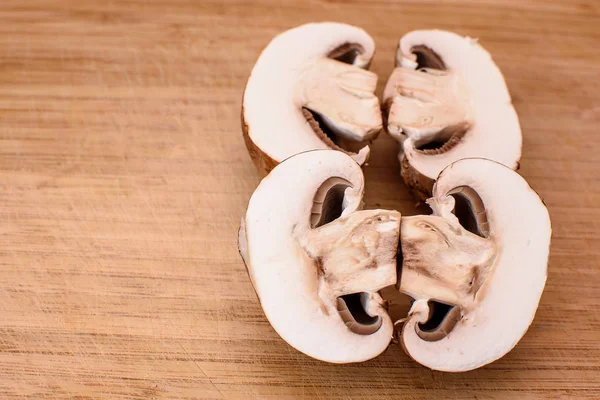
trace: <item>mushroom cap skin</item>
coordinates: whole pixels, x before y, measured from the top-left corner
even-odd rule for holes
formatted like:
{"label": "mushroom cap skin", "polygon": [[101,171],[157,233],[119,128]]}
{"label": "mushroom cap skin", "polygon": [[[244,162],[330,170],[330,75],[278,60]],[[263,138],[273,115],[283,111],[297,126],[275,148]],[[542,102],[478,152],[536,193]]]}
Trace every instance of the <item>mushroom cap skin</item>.
{"label": "mushroom cap skin", "polygon": [[482,159],[464,159],[451,164],[442,171],[433,187],[433,197],[428,201],[436,215],[448,220],[454,219],[455,196],[470,188],[469,196],[476,192],[485,209],[485,216],[481,212],[480,224],[485,237],[493,242],[496,250],[495,258],[485,281],[476,293],[470,309],[462,311],[462,315],[448,334],[439,340],[427,341],[418,336],[417,327],[428,319],[428,298],[417,298],[402,329],[401,342],[408,355],[421,364],[435,370],[455,372],[475,369],[498,359],[510,351],[525,334],[535,315],[546,280],[551,232],[551,225],[548,212],[542,201],[522,177],[510,169],[498,163]]}
{"label": "mushroom cap skin", "polygon": [[[379,100],[374,94],[378,76],[366,70],[373,56],[375,48],[373,39],[362,29],[341,23],[325,22],[307,24],[285,31],[274,38],[261,53],[249,77],[242,102],[242,125],[246,145],[256,166],[264,172],[268,172],[281,161],[301,152],[318,149],[333,149],[345,151],[361,165],[366,161],[369,155],[369,147],[363,144],[375,137],[382,128],[382,123]],[[351,143],[356,153],[345,150],[332,141],[323,131],[327,126],[342,143]],[[310,113],[320,118],[320,122],[316,121]]]}
{"label": "mushroom cap skin", "polygon": [[[374,210],[361,211],[364,182],[361,167],[349,156],[336,150],[315,150],[295,155],[277,166],[261,182],[251,197],[240,231],[239,248],[266,316],[277,333],[293,347],[314,358],[335,363],[344,363],[365,361],[378,355],[386,349],[392,337],[393,325],[384,307],[384,302],[376,291],[396,283],[396,258],[399,236],[400,214],[394,211]],[[348,310],[340,299],[342,295],[360,293],[360,300],[365,312],[376,321],[376,325],[361,333],[360,324],[353,321]],[[318,216],[340,206],[325,222]],[[327,199],[333,189],[336,198],[332,202]]]}
{"label": "mushroom cap skin", "polygon": [[422,200],[429,197],[434,180],[445,167],[455,161],[465,158],[487,158],[517,170],[521,155],[522,137],[518,118],[502,74],[490,55],[475,39],[440,30],[419,30],[408,33],[400,39],[396,56],[396,68],[387,83],[384,91],[383,102],[388,112],[386,128],[389,134],[403,144],[400,154],[403,177]]}

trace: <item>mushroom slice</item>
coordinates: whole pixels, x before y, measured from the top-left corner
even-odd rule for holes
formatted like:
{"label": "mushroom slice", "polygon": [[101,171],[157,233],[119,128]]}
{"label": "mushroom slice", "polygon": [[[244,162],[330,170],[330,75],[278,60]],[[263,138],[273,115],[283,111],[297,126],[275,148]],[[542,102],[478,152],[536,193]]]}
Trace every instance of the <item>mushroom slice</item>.
{"label": "mushroom slice", "polygon": [[[401,333],[401,341],[406,352],[416,361],[432,369],[446,371],[466,371],[482,366],[501,357],[512,349],[526,332],[534,317],[546,280],[551,230],[549,215],[541,199],[517,173],[498,163],[482,159],[465,159],[454,163],[443,170],[433,187],[433,197],[428,200],[434,215],[402,218],[401,231],[402,266],[398,284],[400,291],[410,295],[415,299]],[[465,218],[465,207],[471,210],[472,218]]]}
{"label": "mushroom slice", "polygon": [[373,358],[386,349],[392,337],[393,325],[383,306],[383,300],[376,291],[396,283],[396,257],[399,239],[400,215],[397,211],[373,210],[361,210],[364,182],[361,168],[349,155],[333,150],[318,150],[299,154],[278,165],[260,184],[252,196],[240,230],[239,248],[266,316],[278,334],[292,346],[310,356],[321,360],[338,363],[357,362]]}
{"label": "mushroom slice", "polygon": [[434,180],[446,165],[463,158],[478,157],[499,162],[513,169],[518,168],[518,162],[521,156],[522,138],[518,119],[502,74],[487,51],[472,38],[459,36],[454,33],[436,30],[421,30],[408,33],[399,42],[396,58],[396,67],[386,85],[383,97],[384,111],[387,117],[386,130],[403,145],[400,154],[402,175],[406,183],[419,198],[424,200],[430,196]]}
{"label": "mushroom slice", "polygon": [[242,126],[246,145],[257,168],[267,172],[284,159],[301,152],[317,149],[334,149],[346,152],[357,162],[362,165],[369,155],[369,148],[365,143],[374,138],[382,128],[382,123],[379,100],[374,94],[378,76],[366,70],[373,56],[375,47],[373,40],[364,30],[350,25],[328,22],[302,25],[276,36],[263,51],[256,62],[246,86],[242,107]]}

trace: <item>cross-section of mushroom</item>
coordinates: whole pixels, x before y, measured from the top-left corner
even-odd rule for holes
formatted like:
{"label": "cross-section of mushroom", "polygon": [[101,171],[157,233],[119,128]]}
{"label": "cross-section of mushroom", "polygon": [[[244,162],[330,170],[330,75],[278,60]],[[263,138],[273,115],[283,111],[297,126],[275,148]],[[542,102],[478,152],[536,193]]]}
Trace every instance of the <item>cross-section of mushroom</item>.
{"label": "cross-section of mushroom", "polygon": [[346,154],[332,150],[308,151],[292,157],[279,165],[262,181],[252,196],[240,230],[239,240],[240,250],[266,316],[279,335],[295,348],[317,359],[338,363],[365,361],[380,354],[388,345],[392,336],[393,325],[383,306],[383,301],[376,291],[396,283],[396,257],[398,249],[400,215],[397,211],[374,210],[361,210],[364,182],[360,166]]}
{"label": "cross-section of mushroom", "polygon": [[476,368],[496,360],[511,350],[525,333],[533,319],[545,284],[551,232],[550,220],[546,207],[537,195],[517,173],[498,163],[481,159],[465,159],[452,164],[443,170],[433,187],[433,197],[428,200],[434,215],[403,217],[401,225],[402,268],[398,283],[399,290],[416,299],[401,333],[401,341],[406,352],[419,363],[436,370],[463,371]]}
{"label": "cross-section of mushroom", "polygon": [[281,161],[295,154],[313,149],[336,149],[346,152],[362,166],[369,154],[369,147],[365,144],[374,138],[382,128],[382,122],[379,101],[374,94],[377,78],[375,74],[366,70],[374,53],[374,42],[366,32],[357,27],[336,23],[316,23],[304,25],[287,31],[275,37],[263,51],[255,64],[246,86],[242,107],[242,127],[246,145],[255,164],[260,170],[268,172]]}
{"label": "cross-section of mushroom", "polygon": [[406,183],[421,200],[430,197],[434,180],[444,167],[462,158],[479,157],[499,162],[513,169],[517,168],[521,153],[522,138],[518,119],[502,74],[487,51],[473,39],[449,32],[434,30],[422,30],[409,33],[400,39],[396,57],[396,67],[388,81],[384,93],[383,100],[387,132],[402,144],[400,154],[402,175]]}

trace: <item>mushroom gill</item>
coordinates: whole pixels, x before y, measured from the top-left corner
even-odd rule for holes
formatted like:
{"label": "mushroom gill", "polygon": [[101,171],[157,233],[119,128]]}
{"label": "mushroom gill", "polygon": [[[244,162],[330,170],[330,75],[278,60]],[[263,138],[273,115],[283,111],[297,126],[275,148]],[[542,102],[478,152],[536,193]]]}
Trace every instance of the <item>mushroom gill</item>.
{"label": "mushroom gill", "polygon": [[327,57],[346,64],[354,64],[357,56],[364,53],[364,48],[360,44],[356,43],[351,43],[347,42],[337,47],[328,54]]}
{"label": "mushroom gill", "polygon": [[369,294],[365,292],[360,292],[337,297],[337,310],[347,327],[354,333],[364,335],[368,335],[374,333],[380,328],[382,321],[379,316],[371,316],[366,311]]}
{"label": "mushroom gill", "polygon": [[345,179],[337,177],[332,177],[323,182],[315,194],[311,211],[311,227],[316,228],[326,224],[340,217],[343,211],[343,203],[345,190],[352,185]]}
{"label": "mushroom gill", "polygon": [[446,70],[445,64],[441,57],[434,51],[430,48],[424,45],[418,45],[412,47],[411,52],[416,55],[417,69],[429,68],[428,69]]}
{"label": "mushroom gill", "polygon": [[449,334],[460,319],[461,317],[460,307],[449,305],[431,300],[428,302],[429,310],[429,317],[427,321],[423,323],[416,324],[415,329],[418,336],[422,339],[428,341],[434,341],[441,340]]}

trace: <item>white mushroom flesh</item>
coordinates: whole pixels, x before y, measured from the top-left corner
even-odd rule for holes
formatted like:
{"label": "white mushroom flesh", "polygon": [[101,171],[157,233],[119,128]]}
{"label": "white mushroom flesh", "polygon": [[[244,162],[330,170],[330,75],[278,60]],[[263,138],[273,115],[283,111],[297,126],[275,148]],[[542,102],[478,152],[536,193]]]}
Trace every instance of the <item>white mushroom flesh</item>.
{"label": "white mushroom flesh", "polygon": [[[398,284],[400,290],[412,296],[415,300],[401,334],[401,341],[408,354],[418,362],[433,369],[447,371],[463,371],[477,368],[501,357],[513,348],[525,333],[533,319],[545,284],[551,232],[550,221],[546,207],[537,195],[519,175],[503,165],[484,159],[465,159],[452,164],[443,170],[435,184],[432,197],[428,202],[435,213],[431,216],[420,216],[404,218],[401,225],[402,269]],[[457,201],[465,198],[474,215],[470,221],[459,223]],[[437,315],[439,326],[427,326],[436,310],[430,309],[432,304],[443,310],[446,315]]]}
{"label": "white mushroom flesh", "polygon": [[393,326],[377,291],[396,282],[396,258],[399,239],[400,215],[397,211],[373,210],[361,210],[364,182],[360,166],[346,154],[331,149],[303,153],[290,158],[278,166],[262,181],[251,198],[240,232],[240,250],[267,318],[279,335],[295,348],[315,358],[336,363],[364,361],[379,354],[387,347],[392,336]]}
{"label": "white mushroom flesh", "polygon": [[242,118],[251,146],[255,146],[276,164],[291,156],[308,150],[332,148],[348,152],[360,165],[365,162],[369,154],[367,143],[383,128],[379,102],[374,93],[377,80],[376,75],[364,69],[369,65],[375,47],[372,38],[362,29],[348,25],[328,22],[303,25],[285,32],[274,38],[262,52],[253,69],[244,94]]}
{"label": "white mushroom flesh", "polygon": [[[511,101],[503,76],[488,52],[473,39],[438,30],[411,31],[400,40],[397,53],[396,68],[385,87],[383,100],[388,111],[386,127],[389,133],[402,143],[400,157],[405,157],[412,168],[425,179],[434,180],[444,167],[462,158],[479,157],[499,162],[513,169],[517,168],[521,153],[522,138],[518,118]],[[424,183],[419,183],[423,187],[431,187]]]}

